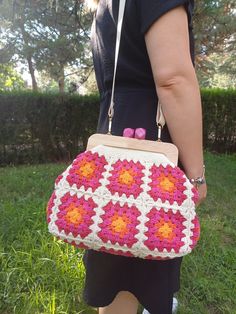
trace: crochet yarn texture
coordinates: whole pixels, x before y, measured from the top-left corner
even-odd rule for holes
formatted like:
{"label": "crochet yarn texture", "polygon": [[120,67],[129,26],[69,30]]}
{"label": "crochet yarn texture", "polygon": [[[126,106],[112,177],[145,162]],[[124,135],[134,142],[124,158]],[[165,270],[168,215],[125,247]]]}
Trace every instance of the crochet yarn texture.
{"label": "crochet yarn texture", "polygon": [[179,257],[190,253],[197,243],[200,235],[200,227],[198,218],[195,211],[195,205],[198,198],[198,192],[185,175],[183,171],[168,160],[163,154],[117,148],[99,145],[78,155],[73,162],[55,181],[55,188],[47,206],[47,219],[50,232],[55,236],[78,247],[103,251],[114,254],[151,259],[163,259]]}

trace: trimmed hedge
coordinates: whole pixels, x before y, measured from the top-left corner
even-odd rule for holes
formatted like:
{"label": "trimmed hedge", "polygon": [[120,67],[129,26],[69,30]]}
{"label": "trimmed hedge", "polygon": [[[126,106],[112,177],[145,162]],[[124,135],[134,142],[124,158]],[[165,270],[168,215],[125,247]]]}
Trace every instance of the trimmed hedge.
{"label": "trimmed hedge", "polygon": [[209,150],[213,152],[224,153],[236,153],[236,89],[202,89],[201,92],[202,97],[203,115],[203,137],[204,147]]}
{"label": "trimmed hedge", "polygon": [[99,100],[97,95],[86,96],[82,97],[77,95],[62,95],[50,93],[46,94],[40,93],[23,92],[19,93],[0,93],[0,165],[12,164],[33,163],[40,163],[52,161],[63,161],[73,159],[78,153],[86,147],[87,138],[95,131],[96,127],[99,110]]}
{"label": "trimmed hedge", "polygon": [[[85,149],[88,136],[96,131],[99,109],[99,99],[98,95],[83,96],[75,95],[63,95],[48,93],[17,92],[19,93],[0,93],[0,165],[30,163],[40,163],[54,161],[70,161],[81,151]],[[203,114],[204,136],[204,147],[209,150],[222,153],[227,152],[227,153],[236,152],[236,90],[206,89],[202,89]]]}

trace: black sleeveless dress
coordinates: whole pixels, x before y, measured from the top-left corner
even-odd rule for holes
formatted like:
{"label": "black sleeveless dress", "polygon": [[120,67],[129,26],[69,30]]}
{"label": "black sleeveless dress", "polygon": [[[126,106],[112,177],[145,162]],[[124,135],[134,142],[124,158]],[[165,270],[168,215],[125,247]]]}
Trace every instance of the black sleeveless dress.
{"label": "black sleeveless dress", "polygon": [[[188,14],[190,45],[190,54],[194,63],[194,44],[192,32],[192,22],[193,0],[127,0],[126,5],[120,47],[116,80],[114,114],[112,126],[112,135],[122,135],[124,127],[136,128],[141,127],[147,129],[146,139],[157,140],[156,114],[158,101],[150,63],[147,52],[144,37],[146,32],[155,20],[168,11],[180,5],[184,5]],[[92,250],[86,250],[83,259],[86,271],[86,275],[83,296],[86,303],[93,307],[103,307],[111,303],[119,291],[129,291],[134,294],[142,305],[152,314],[171,314],[173,293],[178,291],[180,287],[180,270],[182,258],[178,258],[164,261],[147,260],[138,258],[120,256]],[[119,0],[100,0],[92,28],[92,47],[95,72],[100,95],[100,111],[97,129],[97,133],[107,133],[108,127],[108,110],[110,102],[114,63],[116,32]],[[166,125],[162,133],[162,141],[172,142]],[[178,165],[183,169],[179,160]]]}

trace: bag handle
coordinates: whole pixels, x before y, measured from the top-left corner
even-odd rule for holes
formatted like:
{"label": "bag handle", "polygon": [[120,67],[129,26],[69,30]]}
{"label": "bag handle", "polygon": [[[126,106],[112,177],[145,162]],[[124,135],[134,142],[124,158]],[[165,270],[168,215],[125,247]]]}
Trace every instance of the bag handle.
{"label": "bag handle", "polygon": [[[117,68],[118,58],[120,45],[121,33],[123,22],[125,8],[126,0],[120,0],[119,3],[118,21],[117,24],[116,44],[115,49],[115,56],[114,69],[112,85],[111,99],[109,108],[108,112],[109,122],[108,130],[108,134],[111,134],[112,119],[114,115],[114,100],[115,84]],[[162,110],[160,102],[158,102],[156,121],[158,128],[158,140],[160,140],[161,134],[161,129],[164,127],[165,123],[165,119]]]}

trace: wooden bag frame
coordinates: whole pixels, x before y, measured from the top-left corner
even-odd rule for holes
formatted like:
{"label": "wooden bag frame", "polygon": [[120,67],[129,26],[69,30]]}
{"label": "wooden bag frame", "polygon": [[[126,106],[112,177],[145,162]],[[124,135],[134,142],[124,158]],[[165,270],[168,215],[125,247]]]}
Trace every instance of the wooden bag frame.
{"label": "wooden bag frame", "polygon": [[87,146],[87,150],[91,149],[99,145],[103,145],[107,146],[120,148],[137,150],[163,154],[172,162],[177,166],[178,160],[178,151],[177,147],[173,144],[159,141],[148,140],[132,138],[128,138],[126,137],[107,134],[101,134],[97,133],[90,136],[88,140]]}

